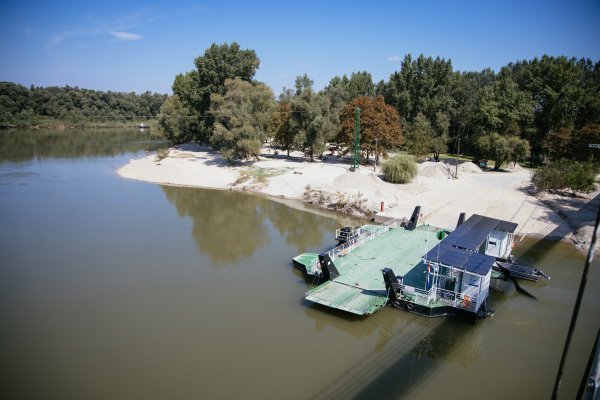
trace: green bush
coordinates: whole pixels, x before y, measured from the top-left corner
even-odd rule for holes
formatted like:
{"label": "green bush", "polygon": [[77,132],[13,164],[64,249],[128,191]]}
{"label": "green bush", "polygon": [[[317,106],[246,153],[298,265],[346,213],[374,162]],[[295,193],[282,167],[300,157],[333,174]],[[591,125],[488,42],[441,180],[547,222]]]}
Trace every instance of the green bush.
{"label": "green bush", "polygon": [[539,191],[554,190],[564,190],[569,189],[573,191],[589,192],[595,188],[595,178],[599,167],[591,163],[576,162],[571,160],[561,159],[561,160],[552,162],[542,167],[536,171],[532,177],[532,182]]}
{"label": "green bush", "polygon": [[382,163],[382,169],[386,180],[393,183],[399,183],[403,184],[412,181],[416,176],[418,172],[417,164],[412,156],[400,154]]}

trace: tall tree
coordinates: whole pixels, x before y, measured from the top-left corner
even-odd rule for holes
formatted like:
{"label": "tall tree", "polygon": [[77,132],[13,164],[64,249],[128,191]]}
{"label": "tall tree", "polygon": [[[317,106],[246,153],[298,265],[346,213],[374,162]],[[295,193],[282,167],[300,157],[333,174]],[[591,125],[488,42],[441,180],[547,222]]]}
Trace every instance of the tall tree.
{"label": "tall tree", "polygon": [[492,132],[492,133],[480,135],[476,141],[477,151],[480,156],[487,159],[493,159],[495,162],[494,170],[499,170],[503,163],[511,159],[511,148],[508,139],[496,132]]}
{"label": "tall tree", "polygon": [[419,158],[425,157],[431,151],[431,144],[433,137],[433,129],[430,122],[424,114],[418,113],[415,119],[407,133],[406,147],[409,153]]}
{"label": "tall tree", "polygon": [[[479,131],[477,120],[480,94],[483,88],[494,83],[495,79],[495,75],[493,71],[488,69],[478,72],[473,72],[455,73],[452,82],[451,92],[455,105],[450,115],[450,124],[449,135],[455,151],[461,150],[472,153],[474,149],[474,144],[472,140]],[[459,139],[460,141],[460,150],[459,148]]]}
{"label": "tall tree", "polygon": [[193,115],[192,111],[179,99],[177,95],[173,95],[168,97],[161,107],[158,117],[158,130],[165,138],[177,144],[184,143],[193,140],[199,126],[199,121],[197,116]]}
{"label": "tall tree", "polygon": [[258,158],[261,146],[266,138],[274,102],[274,95],[269,87],[261,83],[252,84],[236,77],[225,81],[225,91],[223,95],[215,93],[211,97],[211,111],[215,117],[214,131],[210,142],[212,146],[220,150],[226,159],[245,159],[253,157]]}
{"label": "tall tree", "polygon": [[194,61],[195,69],[184,74],[177,75],[172,87],[173,91],[190,109],[194,110],[204,123],[200,128],[203,139],[209,139],[215,119],[208,113],[211,103],[211,95],[216,94],[221,95],[225,94],[225,80],[237,77],[244,81],[251,82],[259,66],[260,62],[254,50],[242,50],[237,42],[233,42],[230,46],[226,43],[219,45],[213,43],[202,56],[197,57]]}
{"label": "tall tree", "polygon": [[450,122],[449,117],[445,113],[441,112],[437,112],[435,118],[432,128],[433,136],[430,143],[430,150],[433,154],[435,161],[438,162],[440,157],[440,153],[445,153],[448,149],[447,147]]}
{"label": "tall tree", "polygon": [[361,71],[356,73],[352,73],[348,81],[347,89],[348,93],[348,101],[352,100],[359,97],[370,96],[374,96],[375,92],[375,87],[373,83],[371,74],[365,71]]}
{"label": "tall tree", "polygon": [[600,70],[598,63],[594,65],[590,60],[561,57],[553,57],[545,55],[541,59],[535,58],[530,61],[524,61],[509,64],[506,68],[511,70],[514,79],[522,90],[526,91],[534,102],[534,118],[535,132],[531,139],[532,151],[538,159],[543,153],[543,145],[551,132],[556,132],[562,128],[571,130],[578,129],[587,124],[600,122],[600,102],[598,98]]}
{"label": "tall tree", "polygon": [[291,150],[294,148],[296,135],[296,131],[291,128],[291,123],[290,123],[292,114],[291,109],[291,102],[287,100],[280,100],[275,109],[272,115],[270,128],[273,133],[275,143],[287,151],[287,157],[289,158]]}
{"label": "tall tree", "polygon": [[369,159],[369,155],[377,152],[376,157],[380,155],[387,155],[388,150],[399,148],[404,142],[403,135],[398,114],[394,107],[385,104],[383,97],[371,98],[373,97],[358,97],[353,100],[344,106],[341,113],[341,123],[342,127],[337,140],[348,147],[354,142],[355,132],[354,124],[356,107],[360,107],[360,134],[361,150],[365,151],[367,160]]}
{"label": "tall tree", "polygon": [[516,162],[522,161],[530,157],[530,147],[529,143],[526,139],[522,139],[512,136],[508,138],[509,155],[509,159],[513,162],[516,167]]}
{"label": "tall tree", "polygon": [[409,53],[402,61],[400,71],[393,73],[390,77],[386,94],[386,102],[396,107],[400,115],[404,117],[408,124],[413,123],[418,114],[422,112],[429,121],[433,121],[437,112],[443,112],[450,115],[455,102],[451,95],[451,88],[453,76],[451,61],[438,57],[434,59],[430,57],[426,57],[421,54],[416,60]]}
{"label": "tall tree", "polygon": [[558,160],[569,157],[572,153],[572,129],[564,127],[553,131],[552,131],[545,137],[542,145],[545,152],[545,156],[550,160]]}
{"label": "tall tree", "polygon": [[600,144],[600,124],[591,124],[585,126],[577,132],[572,142],[572,150],[573,158],[582,161],[591,161],[600,159],[600,150],[596,148],[590,148],[589,144]]}
{"label": "tall tree", "polygon": [[292,117],[290,121],[291,128],[297,132],[298,142],[302,142],[302,148],[308,152],[311,162],[314,161],[315,152],[320,155],[325,149],[326,142],[331,138],[327,136],[331,131],[328,125],[329,117],[328,113],[330,108],[328,98],[323,94],[318,94],[313,91],[312,87],[313,81],[305,74],[296,78],[296,95],[291,101]]}

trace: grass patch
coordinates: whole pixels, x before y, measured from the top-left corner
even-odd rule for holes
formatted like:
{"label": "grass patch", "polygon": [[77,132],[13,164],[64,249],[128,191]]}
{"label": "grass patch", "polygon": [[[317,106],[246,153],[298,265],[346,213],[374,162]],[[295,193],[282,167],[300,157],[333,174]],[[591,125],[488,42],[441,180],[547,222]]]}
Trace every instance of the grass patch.
{"label": "grass patch", "polygon": [[448,159],[455,160],[457,157],[459,161],[466,161],[470,162],[474,159],[472,157],[463,155],[456,157],[456,155],[455,154],[447,153],[441,153],[439,158],[441,162]]}
{"label": "grass patch", "polygon": [[252,181],[257,184],[266,184],[269,178],[281,175],[287,172],[293,168],[268,168],[252,167],[248,167],[240,171],[240,175],[236,181],[234,182],[234,186],[247,182]]}
{"label": "grass patch", "polygon": [[161,147],[163,148],[158,148],[156,151],[156,156],[155,161],[158,162],[162,161],[163,159],[167,157],[170,151],[170,148],[166,147]]}
{"label": "grass patch", "polygon": [[418,167],[412,156],[399,154],[383,162],[381,166],[386,180],[392,183],[398,183],[402,184],[410,182],[415,178],[418,172]]}

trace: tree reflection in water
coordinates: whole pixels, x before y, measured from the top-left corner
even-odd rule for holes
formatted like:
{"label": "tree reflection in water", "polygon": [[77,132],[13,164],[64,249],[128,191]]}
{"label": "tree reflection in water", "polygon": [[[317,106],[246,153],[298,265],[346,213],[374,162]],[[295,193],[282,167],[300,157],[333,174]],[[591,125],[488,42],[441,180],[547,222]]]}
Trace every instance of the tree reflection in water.
{"label": "tree reflection in water", "polygon": [[57,158],[72,159],[80,157],[100,157],[121,155],[155,148],[167,144],[163,140],[152,136],[151,132],[143,132],[136,129],[74,129],[65,131],[55,130],[12,130],[0,132],[0,161],[20,162],[32,159]]}
{"label": "tree reflection in water", "polygon": [[[331,244],[334,245],[333,233],[340,223],[335,219],[299,210],[263,197],[226,191],[167,186],[161,186],[167,198],[177,209],[178,214],[182,217],[190,217],[193,222],[193,236],[199,250],[208,256],[215,264],[238,263],[242,260],[252,256],[257,250],[270,244],[272,239],[272,233],[278,232],[288,245],[292,246],[300,253],[312,248],[321,248],[326,234],[331,236]],[[269,222],[275,230],[270,231]],[[290,253],[290,258],[296,255]]]}
{"label": "tree reflection in water", "polygon": [[[273,201],[269,201],[267,205],[268,207],[268,217],[273,225],[284,238],[287,244],[295,247],[298,253],[306,252],[308,249],[322,246],[323,242],[334,244],[333,232],[340,227],[340,222],[333,218],[325,218],[314,213],[295,210],[283,204]],[[332,235],[330,239],[326,235]]]}

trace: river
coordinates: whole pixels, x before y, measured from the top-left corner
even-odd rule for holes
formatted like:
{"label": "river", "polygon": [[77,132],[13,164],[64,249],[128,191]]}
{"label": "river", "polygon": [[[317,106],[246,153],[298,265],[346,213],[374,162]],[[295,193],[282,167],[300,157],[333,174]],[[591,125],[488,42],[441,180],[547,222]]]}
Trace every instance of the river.
{"label": "river", "polygon": [[[234,192],[163,186],[121,179],[115,171],[129,160],[161,145],[147,134],[135,130],[83,131],[0,131],[0,238],[1,398],[10,399],[231,399],[305,399],[309,398],[420,399],[482,397],[490,400],[512,398],[545,399],[550,397],[585,258],[567,243],[526,240],[515,250],[522,260],[542,268],[553,279],[535,284],[521,283],[538,301],[519,295],[512,287],[490,299],[496,315],[473,326],[447,318],[430,319],[388,308],[366,318],[357,318],[302,301],[312,282],[292,267],[291,258],[301,252],[331,248],[335,229],[347,221],[335,214],[305,210],[257,196]],[[600,322],[600,265],[596,259],[591,270],[579,320],[567,362],[560,398],[574,398]]]}

